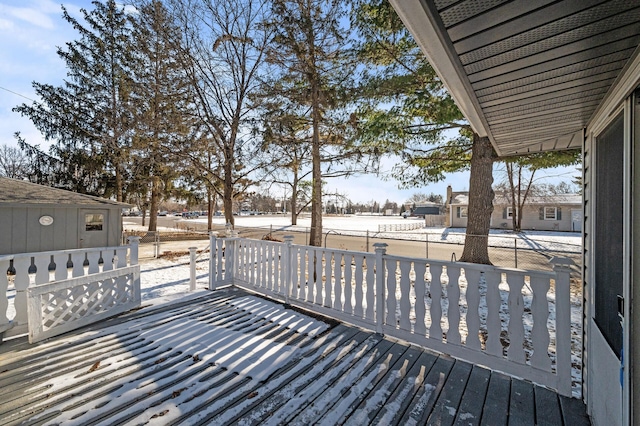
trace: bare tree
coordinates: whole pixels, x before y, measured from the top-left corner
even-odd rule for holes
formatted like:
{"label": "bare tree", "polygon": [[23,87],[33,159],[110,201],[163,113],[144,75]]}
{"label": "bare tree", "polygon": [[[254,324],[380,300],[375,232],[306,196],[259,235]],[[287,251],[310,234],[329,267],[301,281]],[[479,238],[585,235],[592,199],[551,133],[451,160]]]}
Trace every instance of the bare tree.
{"label": "bare tree", "polygon": [[183,29],[185,35],[182,64],[191,81],[197,117],[201,125],[181,152],[205,177],[209,189],[221,192],[227,222],[234,224],[233,202],[251,183],[249,177],[258,167],[259,158],[250,157],[252,138],[249,128],[255,117],[256,104],[250,101],[249,96],[256,88],[259,81],[265,48],[270,39],[269,30],[262,24],[269,10],[264,0],[171,0],[170,4]]}
{"label": "bare tree", "polygon": [[21,179],[26,177],[26,172],[28,165],[28,157],[17,147],[3,145],[0,148],[0,176],[16,179]]}

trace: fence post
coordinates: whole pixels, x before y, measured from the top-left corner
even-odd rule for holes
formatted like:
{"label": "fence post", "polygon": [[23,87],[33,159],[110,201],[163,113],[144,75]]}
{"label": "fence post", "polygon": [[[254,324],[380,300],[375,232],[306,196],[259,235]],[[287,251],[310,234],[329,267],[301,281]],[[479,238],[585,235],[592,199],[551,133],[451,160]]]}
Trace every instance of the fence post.
{"label": "fence post", "polygon": [[197,247],[189,247],[188,249],[190,253],[190,292],[195,291],[196,287],[196,265]]}
{"label": "fence post", "polygon": [[219,262],[217,250],[217,232],[211,230],[209,234],[210,246],[209,273],[209,290],[216,290],[217,275],[216,277],[217,266],[217,262]]}
{"label": "fence post", "polygon": [[291,292],[292,276],[293,272],[292,267],[292,247],[294,236],[292,235],[284,235],[285,251],[285,304],[289,305],[289,299]]}
{"label": "fence post", "polygon": [[426,233],[426,254],[425,258],[429,259],[429,235],[430,234]]}
{"label": "fence post", "polygon": [[139,245],[140,237],[136,236],[130,236],[129,235],[128,240],[130,247],[130,251],[129,255],[130,265],[134,265],[138,264],[139,260]]}
{"label": "fence post", "polygon": [[387,244],[385,243],[375,243],[374,246],[375,250],[376,268],[375,285],[376,297],[376,301],[375,305],[376,313],[375,319],[376,323],[376,332],[382,334],[383,330],[384,315],[385,309],[384,305],[385,301],[385,296],[384,292],[385,284],[384,285],[385,277],[384,260],[383,256],[386,254]]}
{"label": "fence post", "polygon": [[367,228],[366,233],[366,250],[364,251],[369,252],[369,231]]}
{"label": "fence post", "polygon": [[161,254],[162,253],[161,249],[160,232],[156,232],[156,258],[158,258]]}
{"label": "fence post", "polygon": [[571,267],[574,263],[570,258],[560,257],[553,257],[550,261],[556,274],[555,285],[556,305],[555,303],[556,315],[556,371],[558,383],[557,384],[558,393],[567,396],[571,396],[571,321],[570,280]]}
{"label": "fence post", "polygon": [[514,238],[514,252],[515,268],[518,268],[518,246],[517,248],[518,239],[516,238]]}

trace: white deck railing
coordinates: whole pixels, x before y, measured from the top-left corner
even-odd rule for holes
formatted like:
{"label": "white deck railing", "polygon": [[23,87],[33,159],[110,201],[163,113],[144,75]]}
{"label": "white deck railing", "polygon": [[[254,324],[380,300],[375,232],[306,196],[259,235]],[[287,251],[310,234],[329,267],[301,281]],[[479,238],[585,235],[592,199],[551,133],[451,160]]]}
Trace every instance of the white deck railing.
{"label": "white deck railing", "polygon": [[553,259],[554,272],[529,271],[458,262],[447,262],[386,255],[386,244],[376,244],[376,253],[357,252],[293,245],[291,237],[285,237],[285,243],[237,238],[218,239],[213,234],[210,241],[212,246],[210,288],[232,284],[282,300],[286,303],[298,306],[432,349],[553,388],[563,395],[571,395],[571,376],[570,259]]}
{"label": "white deck railing", "polygon": [[[125,246],[66,250],[18,254],[0,256],[0,344],[3,336],[8,337],[26,333],[28,329],[28,289],[35,286],[77,278],[125,268],[138,264],[138,237],[130,237],[130,245]],[[15,313],[11,321],[7,316],[9,309]]]}

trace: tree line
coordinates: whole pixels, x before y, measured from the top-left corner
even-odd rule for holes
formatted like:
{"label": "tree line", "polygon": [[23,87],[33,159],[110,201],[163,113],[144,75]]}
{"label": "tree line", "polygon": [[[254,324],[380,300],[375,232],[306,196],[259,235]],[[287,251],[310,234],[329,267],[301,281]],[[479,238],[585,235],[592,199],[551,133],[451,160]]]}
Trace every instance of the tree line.
{"label": "tree line", "polygon": [[[471,169],[468,238],[461,261],[488,263],[487,240],[493,195],[493,163],[498,160],[489,140],[474,134],[402,23],[386,0],[159,0],[137,1],[126,7],[112,0],[96,1],[77,20],[62,6],[62,17],[77,31],[77,38],[58,48],[58,54],[68,70],[62,86],[36,82],[32,84],[41,101],[17,106],[14,111],[28,117],[52,145],[46,152],[16,134],[20,148],[29,161],[28,180],[149,207],[149,230],[155,230],[158,206],[162,199],[199,197],[206,200],[210,213],[219,199],[227,222],[234,224],[233,203],[255,185],[288,187],[293,225],[302,205],[311,209],[310,245],[322,244],[323,183],[333,177],[380,172],[380,158],[391,154],[400,160],[386,178],[397,180],[402,187],[422,186],[442,180],[448,172]],[[579,151],[506,160],[527,170],[577,163]]]}

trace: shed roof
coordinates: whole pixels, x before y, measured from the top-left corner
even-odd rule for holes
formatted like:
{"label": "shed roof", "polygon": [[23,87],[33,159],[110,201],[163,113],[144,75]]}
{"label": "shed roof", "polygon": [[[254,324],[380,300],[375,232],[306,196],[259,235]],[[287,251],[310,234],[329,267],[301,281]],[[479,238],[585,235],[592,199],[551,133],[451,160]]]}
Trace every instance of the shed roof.
{"label": "shed roof", "polygon": [[446,86],[476,133],[489,138],[500,156],[581,147],[584,129],[609,98],[616,99],[614,82],[623,77],[626,70],[638,66],[640,35],[640,0],[516,0],[512,1],[444,0],[389,0],[392,4]]}
{"label": "shed roof", "polygon": [[4,204],[27,205],[61,205],[67,207],[73,206],[114,207],[126,208],[131,206],[128,204],[114,201],[102,198],[46,186],[40,185],[25,181],[2,177],[0,177],[0,205]]}

